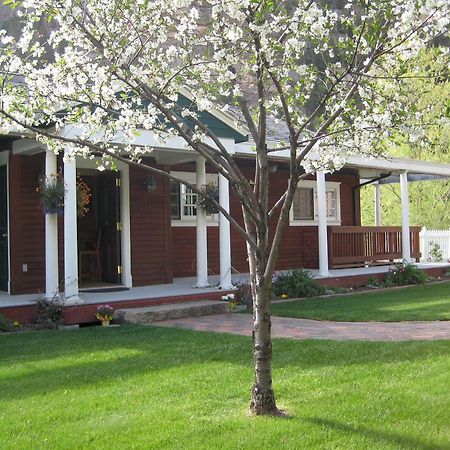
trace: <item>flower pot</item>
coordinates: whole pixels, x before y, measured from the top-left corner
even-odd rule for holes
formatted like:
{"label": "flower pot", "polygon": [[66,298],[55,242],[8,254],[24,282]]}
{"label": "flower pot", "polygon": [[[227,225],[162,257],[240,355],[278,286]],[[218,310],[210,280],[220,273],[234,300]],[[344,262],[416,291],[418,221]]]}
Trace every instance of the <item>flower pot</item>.
{"label": "flower pot", "polygon": [[105,327],[109,326],[110,324],[110,320],[108,319],[104,319],[100,322],[102,322],[102,326]]}

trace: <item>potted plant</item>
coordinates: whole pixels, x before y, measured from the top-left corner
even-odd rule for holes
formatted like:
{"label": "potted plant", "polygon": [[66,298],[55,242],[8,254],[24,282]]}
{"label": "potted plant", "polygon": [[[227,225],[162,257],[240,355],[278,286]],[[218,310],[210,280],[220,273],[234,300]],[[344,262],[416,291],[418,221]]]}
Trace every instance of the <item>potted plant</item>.
{"label": "potted plant", "polygon": [[101,321],[103,327],[109,326],[112,319],[113,314],[114,310],[112,306],[105,304],[107,305],[100,305],[97,309],[96,314],[95,314],[97,319]]}
{"label": "potted plant", "polygon": [[238,304],[238,302],[236,298],[235,299],[235,294],[231,293],[228,294],[222,297],[222,300],[227,301],[230,309],[231,310],[235,309],[235,308]]}

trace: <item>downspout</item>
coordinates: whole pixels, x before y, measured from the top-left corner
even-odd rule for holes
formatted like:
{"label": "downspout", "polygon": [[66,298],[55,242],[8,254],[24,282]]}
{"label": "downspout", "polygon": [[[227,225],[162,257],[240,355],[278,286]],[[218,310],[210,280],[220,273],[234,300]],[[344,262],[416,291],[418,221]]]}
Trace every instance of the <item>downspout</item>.
{"label": "downspout", "polygon": [[358,219],[356,212],[356,190],[361,188],[362,187],[376,182],[386,178],[392,175],[392,172],[390,172],[386,174],[381,174],[380,176],[364,182],[352,187],[352,194],[353,212],[353,216],[354,224],[356,224]]}

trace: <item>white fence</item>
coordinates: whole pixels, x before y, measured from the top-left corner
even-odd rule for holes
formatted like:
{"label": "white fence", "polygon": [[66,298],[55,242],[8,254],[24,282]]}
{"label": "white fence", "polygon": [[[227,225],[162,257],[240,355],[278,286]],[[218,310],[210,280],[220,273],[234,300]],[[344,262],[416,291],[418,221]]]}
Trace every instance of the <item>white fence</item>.
{"label": "white fence", "polygon": [[441,256],[441,261],[445,262],[450,261],[450,229],[446,230],[430,230],[423,228],[420,233],[420,241],[421,261],[431,261],[436,262],[440,259],[439,256]]}

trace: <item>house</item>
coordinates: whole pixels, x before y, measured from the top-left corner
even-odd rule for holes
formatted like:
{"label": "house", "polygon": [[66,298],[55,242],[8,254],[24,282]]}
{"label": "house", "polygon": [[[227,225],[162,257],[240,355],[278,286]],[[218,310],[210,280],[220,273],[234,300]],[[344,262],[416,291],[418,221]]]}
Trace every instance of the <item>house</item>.
{"label": "house", "polygon": [[[245,242],[223,217],[217,214],[197,214],[196,195],[184,186],[139,168],[118,162],[116,171],[98,169],[99,159],[72,158],[70,145],[59,157],[36,141],[4,134],[0,139],[0,289],[11,297],[39,293],[51,297],[61,290],[65,292],[66,304],[83,304],[83,289],[108,288],[122,289],[169,284],[183,277],[195,277],[195,286],[200,289],[209,287],[211,275],[218,275],[220,289],[232,289],[231,274],[248,272]],[[413,260],[419,258],[419,228],[410,226],[408,210],[408,182],[418,176],[437,177],[450,177],[450,166],[437,163],[395,159],[366,159],[352,156],[342,169],[332,174],[319,173],[300,182],[291,212],[289,225],[285,233],[276,270],[304,267],[317,270],[322,278],[330,277],[330,269],[388,263],[398,259]],[[196,153],[187,149],[182,139],[174,138],[156,147],[145,159],[146,163],[174,173],[181,178],[198,184],[217,183],[219,191],[220,204],[240,221],[240,205],[229,189],[227,180],[213,172]],[[396,181],[395,176],[399,178],[402,190],[402,227],[381,227],[379,195],[376,200],[378,227],[361,227],[359,188],[364,184]],[[203,117],[244,171],[251,178],[254,164],[252,145],[247,140],[246,132],[235,125],[232,117],[215,111]],[[63,216],[42,213],[36,188],[41,176],[64,173],[66,192]],[[288,179],[287,155],[280,151],[272,154],[270,170],[270,200],[273,204],[284,190]],[[84,217],[77,217],[76,177],[81,177],[91,190],[89,210]],[[133,144],[155,146],[154,136],[148,131],[143,131]],[[66,135],[77,134],[77,129],[65,130]]]}

